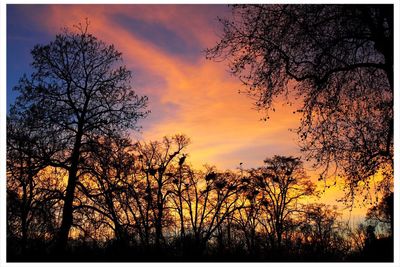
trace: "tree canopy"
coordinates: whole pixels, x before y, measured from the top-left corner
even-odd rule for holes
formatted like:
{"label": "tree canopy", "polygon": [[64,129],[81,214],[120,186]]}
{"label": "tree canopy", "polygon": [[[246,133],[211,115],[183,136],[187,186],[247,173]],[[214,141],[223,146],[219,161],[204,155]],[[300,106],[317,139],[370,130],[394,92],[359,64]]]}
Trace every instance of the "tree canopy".
{"label": "tree canopy", "polygon": [[341,175],[345,177],[350,199],[358,191],[368,187],[368,178],[383,169],[392,169],[386,172],[386,180],[392,180],[393,174],[393,5],[233,5],[231,18],[219,18],[222,26],[222,37],[215,46],[206,50],[206,58],[227,60],[232,74],[240,79],[246,86],[246,92],[255,99],[256,107],[266,111],[273,109],[274,99],[282,94],[291,102],[301,101],[301,106],[298,111],[302,114],[301,123],[297,131],[307,160],[314,160],[314,166],[321,169],[323,177],[334,175]]}
{"label": "tree canopy", "polygon": [[137,95],[131,86],[131,73],[125,66],[121,65],[122,55],[113,45],[108,45],[88,32],[88,24],[78,25],[74,32],[66,29],[48,44],[35,46],[31,52],[33,59],[32,64],[33,72],[30,77],[24,76],[15,88],[20,94],[10,111],[9,122],[23,121],[28,118],[35,123],[30,124],[35,132],[48,142],[48,147],[56,147],[49,153],[45,153],[42,158],[46,165],[65,169],[68,173],[68,183],[62,199],[64,200],[61,226],[58,235],[58,245],[61,249],[65,246],[70,228],[73,222],[73,207],[75,187],[82,174],[85,160],[90,154],[91,144],[98,141],[99,136],[123,136],[129,129],[137,129],[137,121],[147,115],[146,107],[147,97]]}

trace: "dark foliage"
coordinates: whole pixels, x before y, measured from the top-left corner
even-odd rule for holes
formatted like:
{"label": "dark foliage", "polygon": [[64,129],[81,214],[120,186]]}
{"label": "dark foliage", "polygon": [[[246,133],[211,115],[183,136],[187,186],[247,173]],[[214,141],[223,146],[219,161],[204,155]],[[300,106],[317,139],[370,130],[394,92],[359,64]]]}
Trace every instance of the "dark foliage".
{"label": "dark foliage", "polygon": [[[87,32],[88,22],[85,26],[79,25],[76,33],[67,30],[56,36],[55,40],[46,45],[36,45],[31,52],[33,59],[32,66],[34,71],[30,78],[24,76],[15,88],[20,94],[10,111],[9,129],[18,128],[18,124],[12,127],[11,123],[23,123],[30,120],[29,130],[26,142],[37,142],[38,137],[47,142],[49,148],[55,148],[50,150],[45,146],[39,147],[46,153],[40,153],[41,166],[51,166],[64,169],[68,175],[68,182],[65,190],[61,191],[61,198],[63,207],[60,226],[57,234],[58,246],[61,250],[65,247],[70,229],[74,222],[73,218],[76,186],[84,172],[82,168],[89,151],[91,144],[97,140],[99,135],[104,136],[117,136],[122,134],[127,130],[135,128],[138,120],[147,114],[143,110],[146,106],[147,98],[137,96],[130,86],[131,72],[121,65],[121,53],[116,50],[113,45],[106,44]],[[12,140],[20,138],[9,132],[9,136]],[[32,175],[28,174],[31,180]]]}
{"label": "dark foliage", "polygon": [[[78,203],[74,205],[74,220],[67,245],[62,252],[54,251],[57,241],[55,234],[55,221],[35,221],[42,229],[29,225],[29,233],[36,233],[23,240],[20,228],[10,225],[13,221],[18,223],[19,219],[10,220],[8,232],[8,261],[72,261],[76,262],[129,261],[206,261],[210,262],[229,261],[284,261],[288,262],[311,261],[361,261],[368,260],[384,261],[392,259],[387,254],[367,253],[378,243],[389,251],[393,249],[388,241],[391,237],[390,232],[384,237],[375,237],[368,228],[361,228],[358,235],[340,221],[340,215],[335,208],[321,204],[300,205],[301,199],[312,195],[315,187],[307,178],[299,158],[278,156],[265,160],[265,166],[255,169],[243,170],[239,173],[229,171],[221,172],[213,167],[207,167],[206,171],[194,171],[181,157],[188,157],[183,151],[189,143],[186,137],[178,135],[173,137],[166,137],[160,142],[139,143],[133,145],[123,139],[100,139],[86,161],[85,178],[79,181],[75,197]],[[9,200],[9,218],[18,218],[19,211],[12,209],[13,202]],[[50,215],[62,211],[61,205],[46,206]],[[10,192],[8,197],[20,202],[21,196]],[[44,203],[52,203],[50,199],[43,199],[41,194],[34,197]],[[353,239],[361,243],[359,248],[352,245]],[[59,173],[49,172],[48,177],[58,177]],[[54,190],[63,186],[57,185]]]}
{"label": "dark foliage", "polygon": [[273,110],[274,99],[281,95],[285,95],[289,102],[303,103],[299,111],[302,115],[301,124],[297,130],[302,148],[308,160],[313,160],[315,167],[322,169],[321,177],[341,175],[347,180],[348,199],[352,200],[357,193],[369,191],[368,178],[382,170],[385,177],[383,190],[390,191],[387,187],[393,180],[393,5],[233,5],[231,18],[221,19],[222,31],[221,40],[212,48],[205,50],[208,58],[226,60],[230,62],[230,72],[241,80],[247,87],[247,93],[254,98],[258,108],[268,111]]}

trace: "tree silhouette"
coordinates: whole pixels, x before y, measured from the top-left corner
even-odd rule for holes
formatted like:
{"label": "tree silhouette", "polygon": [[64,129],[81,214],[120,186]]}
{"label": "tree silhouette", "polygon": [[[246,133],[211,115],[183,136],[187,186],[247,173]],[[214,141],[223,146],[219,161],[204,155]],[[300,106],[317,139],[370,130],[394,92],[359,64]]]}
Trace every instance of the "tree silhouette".
{"label": "tree silhouette", "polygon": [[341,256],[344,252],[341,247],[345,243],[340,232],[341,229],[339,223],[339,214],[336,207],[331,207],[327,205],[315,203],[316,204],[309,204],[304,207],[304,214],[303,212],[304,219],[301,224],[300,231],[303,236],[304,241],[308,246],[312,247],[312,251],[323,257],[333,255],[337,257]]}
{"label": "tree silhouette", "polygon": [[185,204],[187,220],[190,227],[191,236],[187,238],[189,248],[186,248],[188,254],[201,256],[207,246],[207,244],[213,236],[217,236],[217,243],[220,249],[223,244],[223,240],[222,226],[235,212],[241,208],[243,204],[238,202],[240,190],[238,176],[232,172],[217,172],[214,167],[208,167],[206,172],[188,172],[188,175],[184,182],[186,188],[183,198]]}
{"label": "tree silhouette", "polygon": [[145,142],[137,143],[138,159],[140,173],[137,177],[145,187],[144,197],[146,201],[146,205],[144,209],[146,212],[146,221],[148,221],[149,217],[148,211],[152,213],[152,220],[154,220],[155,236],[155,244],[157,249],[160,249],[163,242],[164,242],[163,229],[168,210],[167,205],[168,199],[173,192],[172,186],[174,179],[179,179],[179,173],[173,173],[173,165],[182,161],[183,151],[188,145],[190,141],[185,135],[176,135],[172,137],[164,137],[161,142],[155,141],[147,143]]}
{"label": "tree silhouette", "polygon": [[[322,167],[323,178],[333,174],[342,174],[347,178],[348,197],[353,197],[359,185],[365,185],[368,177],[387,167],[393,168],[393,5],[234,5],[232,9],[232,19],[220,19],[222,26],[222,38],[214,47],[206,50],[207,58],[229,60],[232,74],[238,77],[248,88],[247,93],[254,98],[258,107],[267,111],[273,108],[275,96],[284,95],[290,101],[302,101],[302,106],[299,111],[303,114],[298,132],[302,147],[308,159],[314,159],[315,167]],[[386,178],[393,179],[392,170]]]}
{"label": "tree silhouette", "polygon": [[249,178],[255,181],[255,186],[256,190],[253,194],[258,195],[257,198],[263,205],[265,217],[261,216],[260,221],[270,236],[271,243],[274,248],[280,248],[282,244],[282,238],[285,228],[285,224],[292,216],[301,210],[297,205],[299,199],[313,195],[315,187],[306,175],[301,162],[298,158],[279,156],[265,159],[265,166],[255,169],[249,171]]}
{"label": "tree silhouette", "polygon": [[252,180],[251,177],[243,177],[243,170],[241,170],[241,174],[242,178],[240,187],[243,193],[241,195],[240,201],[244,204],[243,208],[237,211],[236,220],[237,224],[239,228],[243,233],[246,244],[247,249],[250,255],[257,254],[257,231],[260,226],[260,222],[259,220],[263,215],[263,206],[262,202],[258,200],[259,190],[256,185],[255,181]]}
{"label": "tree silhouette", "polygon": [[83,214],[87,214],[85,210],[89,209],[95,212],[98,216],[102,216],[109,222],[104,222],[110,225],[114,233],[114,237],[121,246],[127,241],[127,222],[122,218],[123,214],[120,203],[124,201],[124,195],[129,178],[134,172],[133,146],[128,139],[117,136],[113,137],[100,137],[97,142],[93,142],[89,145],[89,149],[86,153],[90,154],[85,160],[85,165],[82,169],[82,178],[77,183],[77,191],[80,205],[74,206],[74,210],[83,209]]}
{"label": "tree silhouette", "polygon": [[[338,221],[339,214],[336,209],[324,204],[312,202],[315,191],[299,157],[275,156],[266,159],[262,167],[244,170],[241,162],[239,170],[220,170],[208,164],[197,170],[191,165],[187,148],[190,142],[189,137],[179,134],[156,141],[134,141],[129,138],[130,130],[138,129],[137,121],[146,116],[147,98],[136,95],[130,85],[131,73],[121,64],[122,56],[112,45],[107,45],[88,32],[88,24],[78,26],[76,31],[65,30],[47,45],[38,45],[32,50],[34,74],[22,78],[16,88],[20,93],[7,118],[7,261],[158,261],[197,260],[202,261],[319,260],[393,260],[393,219],[392,166],[393,148],[392,83],[390,75],[390,56],[385,45],[376,40],[378,34],[389,40],[391,36],[390,6],[313,5],[303,6],[278,5],[274,6],[256,5],[252,6],[235,6],[235,21],[224,21],[226,37],[208,54],[217,58],[225,51],[227,56],[233,56],[233,71],[251,86],[249,92],[260,97],[259,107],[272,107],[272,98],[288,89],[287,84],[295,79],[300,97],[305,101],[303,123],[299,130],[304,141],[308,159],[316,159],[316,166],[325,166],[325,175],[331,170],[333,162],[342,169],[340,173],[348,175],[350,192],[354,193],[366,177],[379,171],[386,179],[379,185],[387,193],[382,200],[368,211],[366,224],[354,231]],[[388,232],[384,236],[375,231],[377,225]],[[266,79],[255,85],[254,78]],[[359,34],[350,38],[351,33]]]}
{"label": "tree silhouette", "polygon": [[[35,177],[39,171],[45,167],[41,161],[37,161],[35,155],[34,143],[38,138],[26,123],[22,122],[18,123],[15,117],[9,117],[7,123],[7,170],[9,179],[7,181],[8,198],[7,201],[10,211],[8,215],[8,223],[11,224],[14,220],[14,216],[18,217],[13,228],[16,229],[20,228],[22,250],[26,250],[28,235],[29,223],[31,220],[33,206],[36,196],[36,184]],[[19,190],[21,193],[19,197]]]}
{"label": "tree silhouette", "polygon": [[380,225],[384,230],[385,228],[391,237],[393,235],[394,215],[394,193],[389,193],[385,195],[384,195],[380,202],[375,205],[369,209],[368,210],[366,217],[367,221],[371,223],[376,226]]}
{"label": "tree silhouette", "polygon": [[56,144],[52,143],[52,136],[42,136],[40,130],[35,123],[35,118],[37,110],[34,108],[23,113],[19,113],[14,109],[11,110],[7,120],[7,195],[8,221],[9,225],[13,224],[13,227],[9,227],[10,234],[20,236],[22,252],[25,252],[28,244],[28,239],[42,234],[40,233],[54,234],[51,224],[54,222],[53,206],[60,200],[61,192],[55,187],[52,178],[44,183],[41,178],[46,170],[48,156],[59,150]]}
{"label": "tree silhouette", "polygon": [[107,45],[88,32],[88,22],[85,26],[79,25],[75,32],[66,29],[55,37],[55,40],[45,45],[36,45],[31,52],[33,57],[32,67],[34,71],[30,78],[24,76],[16,87],[20,94],[14,105],[16,112],[23,112],[33,108],[37,110],[34,120],[40,130],[42,137],[51,136],[53,143],[58,144],[61,150],[47,158],[48,165],[65,169],[68,173],[68,182],[63,201],[62,221],[57,236],[57,249],[64,249],[68,239],[69,231],[73,222],[73,206],[75,191],[85,157],[84,151],[92,139],[96,139],[100,135],[111,135],[131,129],[135,129],[138,119],[143,118],[147,113],[143,110],[146,106],[147,98],[136,95],[130,86],[131,72],[121,65],[121,53],[116,50],[113,45]]}
{"label": "tree silhouette", "polygon": [[174,195],[171,197],[171,201],[177,212],[179,217],[180,233],[180,237],[182,240],[185,236],[186,229],[185,224],[186,222],[184,212],[185,211],[184,206],[184,196],[188,189],[188,185],[187,181],[189,176],[193,175],[190,166],[185,164],[186,156],[184,153],[180,158],[175,170],[171,168],[171,169],[168,175],[175,177],[172,181],[172,188],[171,193]]}

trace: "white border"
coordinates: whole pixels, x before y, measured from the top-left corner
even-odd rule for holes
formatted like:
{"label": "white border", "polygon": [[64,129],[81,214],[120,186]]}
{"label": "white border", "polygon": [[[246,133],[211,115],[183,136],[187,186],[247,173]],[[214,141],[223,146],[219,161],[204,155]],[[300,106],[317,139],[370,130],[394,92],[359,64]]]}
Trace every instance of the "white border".
{"label": "white border", "polygon": [[0,88],[3,90],[0,90],[0,266],[5,262],[6,232],[6,87],[6,20],[6,6],[2,1],[0,8],[0,28],[1,26],[0,35],[0,59],[1,63],[0,72]]}
{"label": "white border", "polygon": [[[2,89],[0,93],[0,183],[0,266],[60,266],[101,266],[144,266],[161,265],[164,267],[183,266],[189,263],[56,263],[7,263],[6,260],[6,87],[6,31],[7,27],[6,12],[6,5],[9,4],[186,4],[207,4],[246,3],[288,3],[299,4],[299,1],[271,0],[264,1],[256,0],[249,1],[239,0],[231,0],[227,1],[221,0],[206,1],[196,0],[154,1],[156,0],[142,1],[117,0],[112,2],[109,0],[84,1],[78,0],[63,0],[59,1],[53,0],[27,0],[23,1],[19,0],[4,0],[0,2],[0,59],[1,63],[0,74],[0,81]],[[336,1],[322,0],[307,0],[300,3],[326,4],[333,3],[337,4],[341,3],[368,4],[394,4],[394,74],[394,97],[395,125],[394,123],[395,170],[395,183],[394,214],[395,218],[394,231],[394,263],[271,263],[267,262],[263,263],[190,263],[191,266],[199,266],[204,264],[214,266],[242,266],[243,264],[255,266],[322,266],[349,266],[353,267],[376,266],[400,266],[400,222],[399,218],[400,202],[399,192],[400,188],[399,182],[400,168],[399,156],[398,156],[400,137],[399,131],[400,93],[399,88],[400,84],[399,75],[400,71],[399,64],[399,49],[400,45],[399,40],[400,29],[399,25],[400,7],[400,2],[384,0],[379,1],[363,0],[355,0],[351,1],[347,0]]]}

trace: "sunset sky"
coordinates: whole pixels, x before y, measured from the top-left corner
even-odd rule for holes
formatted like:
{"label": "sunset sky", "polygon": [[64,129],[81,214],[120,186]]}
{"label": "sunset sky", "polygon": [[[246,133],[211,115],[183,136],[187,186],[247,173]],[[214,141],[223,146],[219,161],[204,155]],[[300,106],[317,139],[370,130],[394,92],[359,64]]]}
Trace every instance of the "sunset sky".
{"label": "sunset sky", "polygon": [[[297,108],[286,105],[284,100],[276,102],[274,111],[267,122],[261,120],[263,114],[255,110],[251,99],[237,92],[244,89],[239,80],[227,73],[227,63],[206,60],[202,51],[216,43],[220,29],[217,17],[229,16],[231,10],[225,5],[7,5],[7,105],[11,104],[16,96],[12,89],[24,73],[29,73],[31,60],[30,51],[36,43],[45,44],[54,39],[55,34],[63,27],[85,22],[85,17],[90,20],[90,32],[107,43],[112,44],[123,53],[124,64],[133,72],[132,85],[138,95],[148,95],[150,115],[139,123],[142,127],[141,132],[132,133],[133,140],[159,140],[162,136],[180,133],[190,136],[189,159],[194,166],[200,167],[204,164],[216,165],[220,169],[236,169],[242,161],[245,168],[261,166],[265,158],[275,155],[289,155],[300,156],[295,134],[288,129],[298,127],[299,116],[292,112]],[[329,190],[323,197],[324,201],[331,202],[340,195],[341,189]]]}

